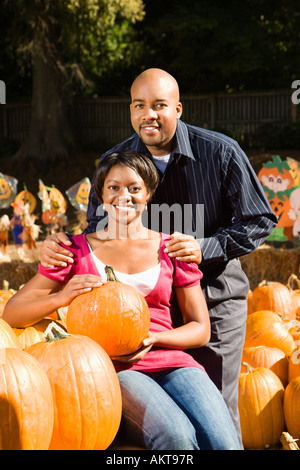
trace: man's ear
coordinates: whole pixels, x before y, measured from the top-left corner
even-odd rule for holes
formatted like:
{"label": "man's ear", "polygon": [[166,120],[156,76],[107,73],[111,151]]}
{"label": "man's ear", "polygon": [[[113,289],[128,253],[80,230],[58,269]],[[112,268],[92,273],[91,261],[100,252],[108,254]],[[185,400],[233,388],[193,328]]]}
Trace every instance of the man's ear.
{"label": "man's ear", "polygon": [[176,106],[177,118],[177,119],[181,119],[180,118],[182,114],[182,103],[180,102],[178,102]]}

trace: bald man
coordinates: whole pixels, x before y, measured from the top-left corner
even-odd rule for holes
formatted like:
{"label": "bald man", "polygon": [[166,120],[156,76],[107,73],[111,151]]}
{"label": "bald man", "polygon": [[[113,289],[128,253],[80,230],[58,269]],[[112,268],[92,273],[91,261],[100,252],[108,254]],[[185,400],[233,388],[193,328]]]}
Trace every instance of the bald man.
{"label": "bald man", "polygon": [[[255,250],[267,237],[277,225],[277,220],[271,209],[260,184],[245,154],[235,141],[222,134],[188,125],[181,120],[182,110],[177,82],[168,72],[154,68],[142,72],[132,83],[130,111],[132,124],[135,134],[103,155],[123,150],[132,149],[150,157],[160,172],[160,183],[152,200],[148,206],[148,224],[153,230],[163,231],[161,226],[168,217],[170,234],[175,230],[170,211],[162,211],[163,215],[158,222],[154,209],[158,207],[182,208],[183,213],[186,208],[192,208],[190,227],[185,223],[184,229],[190,229],[190,234],[172,236],[169,248],[169,255],[185,262],[196,262],[203,273],[202,285],[210,313],[211,325],[211,340],[207,346],[191,352],[204,367],[223,395],[241,440],[238,406],[238,383],[244,340],[247,311],[248,279],[242,270],[238,258]],[[69,244],[66,234],[56,234],[45,241],[41,250],[41,261],[44,266],[62,265],[72,261],[72,254],[59,245],[60,241]],[[87,233],[96,231],[97,224],[105,221],[105,214],[101,210],[92,185],[87,216],[88,224]],[[196,212],[201,206],[203,210],[200,227]],[[176,320],[176,306],[174,306],[174,323]]]}
{"label": "bald man", "polygon": [[179,100],[179,90],[178,85],[175,79],[164,71],[157,69],[149,69],[136,78],[131,87],[131,103],[130,107],[131,117],[131,122],[134,129],[151,154],[155,156],[163,156],[171,153],[173,140],[176,130],[177,120],[181,117],[182,111],[182,105]]}

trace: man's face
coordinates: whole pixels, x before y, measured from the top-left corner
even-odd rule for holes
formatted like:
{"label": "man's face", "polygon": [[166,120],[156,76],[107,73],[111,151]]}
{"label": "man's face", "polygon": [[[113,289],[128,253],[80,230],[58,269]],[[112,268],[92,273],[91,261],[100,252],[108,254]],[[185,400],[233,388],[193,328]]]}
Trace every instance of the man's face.
{"label": "man's face", "polygon": [[152,155],[157,156],[165,155],[171,152],[172,146],[172,140],[176,130],[176,124],[182,113],[182,106],[179,101],[178,90],[171,81],[165,78],[148,77],[136,81],[133,85],[131,91],[131,104],[130,106],[132,126]]}

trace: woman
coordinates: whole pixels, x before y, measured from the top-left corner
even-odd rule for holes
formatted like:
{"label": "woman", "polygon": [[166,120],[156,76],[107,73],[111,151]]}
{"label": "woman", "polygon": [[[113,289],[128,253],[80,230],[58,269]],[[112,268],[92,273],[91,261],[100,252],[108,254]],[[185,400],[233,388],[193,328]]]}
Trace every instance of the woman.
{"label": "woman", "polygon": [[[206,304],[200,285],[201,273],[195,263],[186,263],[173,259],[166,253],[169,236],[148,230],[142,223],[142,213],[158,184],[158,174],[150,159],[131,150],[105,157],[95,176],[95,190],[100,203],[104,205],[108,215],[107,225],[88,235],[83,234],[72,237],[72,245],[69,249],[73,252],[75,262],[66,267],[46,268],[39,266],[39,271],[6,305],[3,317],[12,327],[23,327],[35,323],[58,308],[69,304],[73,298],[105,283],[104,265],[112,265],[120,281],[133,285],[143,294],[149,306],[151,322],[149,336],[145,338],[137,352],[130,356],[113,358],[122,389],[123,411],[121,429],[134,441],[150,450],[233,449],[240,448],[234,427],[225,404],[221,395],[204,370],[185,350],[206,345],[210,336],[210,323]],[[182,313],[183,325],[173,328],[171,305],[174,290]]]}

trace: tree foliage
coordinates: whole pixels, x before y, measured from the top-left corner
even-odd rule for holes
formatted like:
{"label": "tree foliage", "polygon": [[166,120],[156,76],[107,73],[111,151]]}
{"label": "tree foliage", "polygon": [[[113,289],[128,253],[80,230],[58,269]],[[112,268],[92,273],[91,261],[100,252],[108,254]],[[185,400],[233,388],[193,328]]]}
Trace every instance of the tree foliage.
{"label": "tree foliage", "polygon": [[29,158],[46,160],[47,162],[64,159],[68,160],[71,150],[76,144],[72,129],[69,123],[67,109],[67,98],[76,91],[79,85],[92,87],[88,74],[100,74],[123,55],[124,44],[122,32],[130,29],[130,25],[143,18],[143,0],[11,0],[18,11],[16,23],[20,27],[17,39],[18,51],[31,66],[32,76],[32,100],[31,119],[26,139],[15,158],[24,161]]}
{"label": "tree foliage", "polygon": [[[183,93],[230,90],[284,88],[289,87],[294,79],[299,79],[300,61],[300,13],[298,0],[227,0],[165,0],[161,2],[146,0],[52,0],[6,0],[2,8],[0,40],[0,67],[1,79],[6,79],[6,74],[18,85],[14,87],[22,96],[28,83],[27,77],[30,72],[27,61],[21,62],[21,56],[15,53],[17,42],[24,53],[28,44],[36,21],[43,14],[57,24],[60,30],[58,41],[59,50],[68,71],[68,78],[73,93],[99,95],[127,93],[133,77],[146,67],[157,66],[167,69],[177,77]],[[20,64],[23,68],[20,75]],[[78,83],[84,84],[83,89]]]}
{"label": "tree foliage", "polygon": [[147,67],[156,65],[166,69],[176,76],[183,92],[198,92],[289,87],[295,78],[299,78],[300,62],[300,13],[298,0],[229,0],[225,2],[221,0],[166,0],[162,3],[145,0],[146,15],[144,21],[136,27],[140,30],[140,37],[144,44],[143,56],[140,60],[140,66]]}

